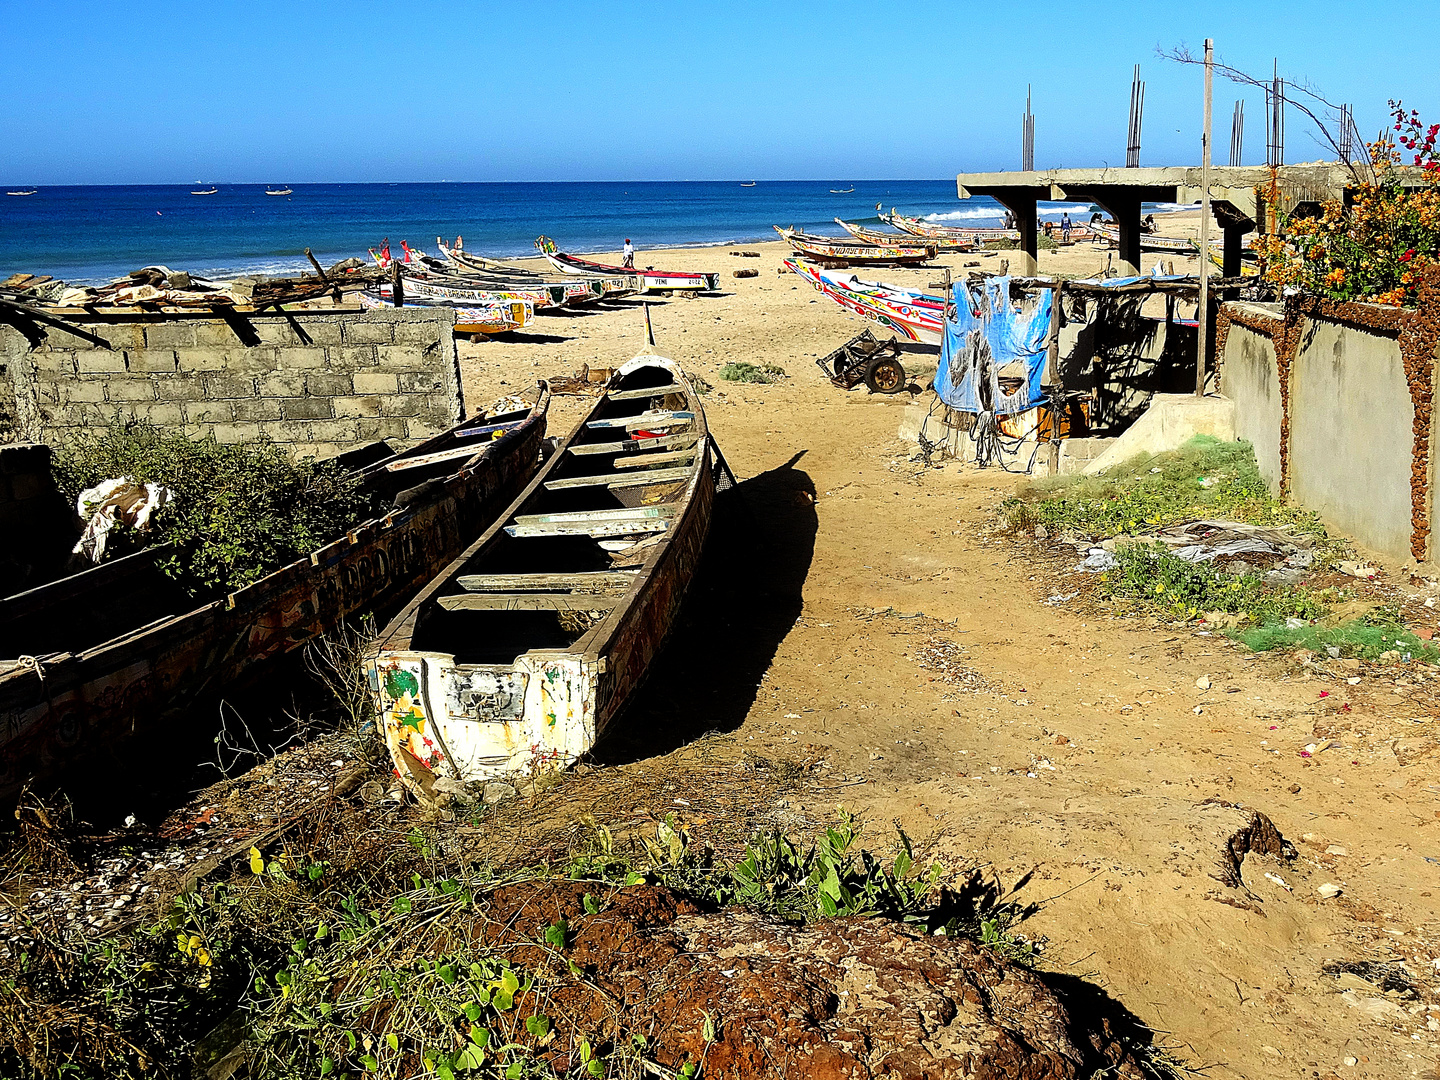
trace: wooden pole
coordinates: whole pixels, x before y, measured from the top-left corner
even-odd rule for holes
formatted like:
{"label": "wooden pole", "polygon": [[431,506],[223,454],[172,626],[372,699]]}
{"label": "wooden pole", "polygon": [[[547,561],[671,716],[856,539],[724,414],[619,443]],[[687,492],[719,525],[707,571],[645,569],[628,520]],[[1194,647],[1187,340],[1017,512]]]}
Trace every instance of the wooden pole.
{"label": "wooden pole", "polygon": [[399,262],[392,260],[391,267],[392,301],[394,307],[399,308],[404,307],[404,300],[403,281]]}
{"label": "wooden pole", "polygon": [[[1061,323],[1061,307],[1063,283],[1057,276],[1052,292],[1052,301],[1046,363],[1046,381],[1054,388],[1059,384],[1058,360]],[[1064,399],[1052,388],[1050,414],[1049,464],[1051,477],[1059,473],[1059,461],[1061,410],[1063,406],[1056,404]]]}
{"label": "wooden pole", "polygon": [[303,250],[305,255],[315,269],[317,274],[322,281],[328,281],[326,274],[316,258],[313,255],[311,249],[307,247]]}
{"label": "wooden pole", "polygon": [[1209,280],[1209,231],[1210,215],[1211,121],[1213,74],[1213,38],[1205,40],[1204,60],[1205,66],[1202,144],[1201,186],[1202,190],[1199,236],[1200,256],[1199,283],[1199,307],[1197,321],[1197,354],[1196,397],[1204,397],[1208,351]]}

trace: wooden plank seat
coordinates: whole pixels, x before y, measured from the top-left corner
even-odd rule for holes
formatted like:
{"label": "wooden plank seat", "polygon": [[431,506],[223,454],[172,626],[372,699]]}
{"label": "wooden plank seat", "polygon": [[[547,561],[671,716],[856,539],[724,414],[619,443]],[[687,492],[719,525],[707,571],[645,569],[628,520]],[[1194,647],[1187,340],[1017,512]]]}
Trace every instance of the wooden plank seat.
{"label": "wooden plank seat", "polygon": [[697,452],[695,446],[671,452],[664,452],[656,454],[638,454],[613,462],[613,469],[642,469],[660,464],[680,463],[692,460]]}
{"label": "wooden plank seat", "polygon": [[550,574],[541,573],[521,574],[460,575],[455,581],[468,592],[508,592],[598,589],[621,591],[628,588],[635,580],[635,574],[624,571],[608,570]]}
{"label": "wooden plank seat", "polygon": [[665,386],[613,392],[607,395],[610,401],[638,400],[654,396],[661,396],[672,393],[683,393],[685,389],[678,384],[673,383]]}
{"label": "wooden plank seat", "polygon": [[622,537],[639,534],[665,532],[669,527],[669,523],[661,518],[647,520],[579,522],[550,522],[508,526],[504,529],[509,535],[516,538],[554,536]]}
{"label": "wooden plank seat", "polygon": [[669,426],[673,424],[693,421],[695,416],[694,412],[665,410],[643,413],[633,417],[626,417],[588,421],[586,426],[590,429],[624,428],[628,430],[661,426]]}
{"label": "wooden plank seat", "polygon": [[675,449],[695,446],[700,438],[700,434],[692,432],[647,439],[628,439],[571,445],[569,452],[576,455],[615,454],[626,454],[648,449]]}
{"label": "wooden plank seat", "polygon": [[523,592],[512,593],[461,594],[440,597],[437,604],[446,611],[534,611],[538,610],[569,611],[603,611],[611,609],[620,602],[621,597],[588,594]]}
{"label": "wooden plank seat", "polygon": [[546,482],[545,487],[549,490],[557,490],[586,487],[605,486],[613,490],[685,479],[691,475],[692,469],[687,466],[654,470],[625,475],[611,473],[599,475],[567,478]]}

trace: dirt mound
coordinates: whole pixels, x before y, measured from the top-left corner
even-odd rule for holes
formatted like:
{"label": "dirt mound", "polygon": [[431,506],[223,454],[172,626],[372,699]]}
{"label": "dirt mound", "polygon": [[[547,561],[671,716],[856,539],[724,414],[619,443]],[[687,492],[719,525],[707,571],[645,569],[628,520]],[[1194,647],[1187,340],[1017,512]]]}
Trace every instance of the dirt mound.
{"label": "dirt mound", "polygon": [[532,944],[540,928],[564,918],[573,932],[564,954],[573,966],[545,1003],[560,1035],[549,1049],[550,1064],[563,1072],[579,1063],[571,1059],[582,1036],[598,1043],[644,1032],[655,1060],[670,1069],[701,1060],[705,1077],[744,1080],[781,1076],[860,1080],[878,1076],[909,1080],[975,1077],[1071,1078],[1109,1066],[1118,1076],[1142,1076],[1130,1054],[1102,1023],[1096,1031],[1082,1031],[1056,993],[1033,971],[1006,964],[970,940],[930,936],[900,923],[844,917],[795,928],[734,909],[709,914],[662,888],[640,885],[615,890],[596,914],[586,914],[584,899],[596,886],[566,882],[533,882],[499,889],[487,904],[486,944],[510,953],[520,964],[544,964],[544,949]]}

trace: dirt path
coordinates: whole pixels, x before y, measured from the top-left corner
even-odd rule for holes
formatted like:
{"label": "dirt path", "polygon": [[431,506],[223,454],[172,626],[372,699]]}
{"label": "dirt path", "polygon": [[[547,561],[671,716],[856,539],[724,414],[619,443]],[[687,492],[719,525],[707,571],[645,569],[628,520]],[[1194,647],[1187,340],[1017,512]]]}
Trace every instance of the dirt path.
{"label": "dirt path", "polygon": [[[957,867],[985,866],[1022,903],[1040,905],[1019,930],[1047,942],[1044,967],[1093,981],[1166,1038],[1184,1060],[1217,1076],[1435,1076],[1439,1035],[1440,790],[1433,681],[1395,681],[1255,657],[1219,638],[1069,609],[1054,558],[980,527],[1015,477],[954,467],[927,469],[894,437],[905,395],[889,399],[830,388],[812,362],[861,327],[792,276],[776,274],[780,245],[763,245],[762,259],[731,258],[721,249],[655,254],[656,266],[761,270],[720,298],[661,301],[653,311],[660,349],[716,385],[706,404],[710,425],[742,484],[754,528],[737,519],[718,528],[684,623],[625,723],[599,754],[601,768],[660,768],[705,731],[731,732],[726,753],[797,759],[822,747],[832,781],[826,792],[870,820],[877,844],[891,820]],[[640,317],[634,306],[538,320],[536,333],[462,347],[462,372],[472,408],[534,379],[624,361],[640,346]],[[1222,885],[1225,833],[1214,799],[1264,813],[1299,852],[1293,861],[1251,854],[1240,866],[1244,889]],[[1388,995],[1359,976],[1322,974],[1327,961],[1404,961],[1420,996]],[[715,372],[729,360],[780,364],[792,377],[770,387],[724,383]],[[924,283],[934,271],[882,271],[874,276]],[[834,805],[805,805],[798,794],[796,812],[823,821]],[[1322,899],[1315,890],[1326,882],[1343,887],[1338,899]],[[1299,751],[1323,737],[1334,745],[1308,758]]]}

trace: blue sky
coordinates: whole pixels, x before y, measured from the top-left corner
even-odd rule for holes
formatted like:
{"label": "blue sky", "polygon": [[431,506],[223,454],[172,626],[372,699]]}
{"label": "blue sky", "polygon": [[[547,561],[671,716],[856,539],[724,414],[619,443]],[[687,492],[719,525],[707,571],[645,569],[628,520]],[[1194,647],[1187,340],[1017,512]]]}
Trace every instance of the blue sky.
{"label": "blue sky", "polygon": [[[0,0],[0,38],[12,69],[11,90],[0,101],[0,184],[112,183],[863,178],[939,178],[963,171],[1017,168],[1026,83],[1033,85],[1038,166],[1122,164],[1131,69],[1137,61],[1147,82],[1143,164],[1198,163],[1201,116],[1200,70],[1161,61],[1154,50],[1214,37],[1222,60],[1261,73],[1278,54],[1282,74],[1309,79],[1334,100],[1354,102],[1357,123],[1368,138],[1380,127],[1390,96],[1440,120],[1440,86],[1410,44],[1437,40],[1440,6],[1431,3],[1235,2],[954,3],[760,2],[447,2],[128,5]],[[1247,163],[1264,160],[1264,118],[1260,94],[1216,81],[1216,160],[1226,157],[1233,100],[1247,98]],[[1287,161],[1322,157],[1298,115],[1290,115]]]}

